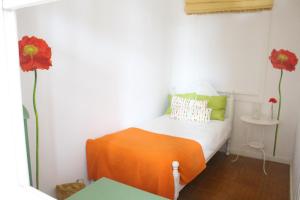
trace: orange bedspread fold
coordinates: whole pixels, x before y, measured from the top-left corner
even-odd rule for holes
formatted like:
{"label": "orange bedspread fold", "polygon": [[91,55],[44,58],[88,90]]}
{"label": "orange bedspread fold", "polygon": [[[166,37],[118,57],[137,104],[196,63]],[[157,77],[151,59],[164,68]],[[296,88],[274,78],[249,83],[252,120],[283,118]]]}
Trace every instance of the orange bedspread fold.
{"label": "orange bedspread fold", "polygon": [[172,172],[172,161],[177,160],[180,164],[179,171],[181,176],[180,179],[182,184],[187,184],[205,169],[206,165],[201,145],[195,141],[161,134],[157,134],[136,128],[130,128],[116,133],[110,134],[94,140],[88,140],[86,146],[86,152],[88,176],[89,180],[96,180],[103,177],[106,177],[143,190],[171,199],[174,197],[174,184]]}

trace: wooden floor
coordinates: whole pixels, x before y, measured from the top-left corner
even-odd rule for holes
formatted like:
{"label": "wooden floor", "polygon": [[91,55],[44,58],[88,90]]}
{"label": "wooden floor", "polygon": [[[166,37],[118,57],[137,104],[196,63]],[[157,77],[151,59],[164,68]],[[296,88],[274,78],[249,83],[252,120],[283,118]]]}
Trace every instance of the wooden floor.
{"label": "wooden floor", "polygon": [[237,162],[233,163],[230,161],[235,157],[231,156],[227,156],[222,153],[217,153],[207,165],[207,169],[192,182],[183,189],[180,193],[179,199],[182,200],[289,200],[289,167],[288,165],[271,162],[267,162],[266,167],[268,174],[266,177],[262,170],[262,161],[250,158],[240,157]]}

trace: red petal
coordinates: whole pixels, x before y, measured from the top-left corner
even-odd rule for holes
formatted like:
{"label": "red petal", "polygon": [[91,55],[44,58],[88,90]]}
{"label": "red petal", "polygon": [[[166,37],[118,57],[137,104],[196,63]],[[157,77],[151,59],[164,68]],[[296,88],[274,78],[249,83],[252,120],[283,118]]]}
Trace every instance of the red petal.
{"label": "red petal", "polygon": [[[34,36],[31,37],[25,36],[19,42],[19,48],[20,64],[23,71],[30,71],[38,69],[47,69],[47,71],[51,65],[52,67],[51,56],[52,56],[51,49],[45,41]],[[38,52],[33,58],[26,56],[25,57],[23,51],[25,46],[30,44],[35,46],[38,48]]]}
{"label": "red petal", "polygon": [[[285,70],[290,71],[290,72],[295,70],[295,66],[296,66],[298,62],[298,58],[297,57],[294,53],[287,50],[281,49],[278,51],[274,49],[272,52],[270,57],[269,58],[274,68],[282,70]],[[281,62],[278,58],[278,57],[281,53],[282,54],[288,57],[287,61],[285,62]]]}

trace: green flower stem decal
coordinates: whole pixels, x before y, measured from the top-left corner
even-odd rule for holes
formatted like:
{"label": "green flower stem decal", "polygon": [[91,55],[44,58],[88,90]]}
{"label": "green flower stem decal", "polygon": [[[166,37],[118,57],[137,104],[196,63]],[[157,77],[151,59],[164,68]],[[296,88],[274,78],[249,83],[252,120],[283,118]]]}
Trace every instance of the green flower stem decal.
{"label": "green flower stem decal", "polygon": [[37,79],[37,70],[34,70],[34,81],[33,98],[33,103],[35,116],[36,134],[36,188],[39,189],[39,126],[38,113],[36,103],[36,97]]}
{"label": "green flower stem decal", "polygon": [[[281,70],[280,80],[279,83],[278,87],[279,95],[279,105],[278,109],[277,120],[281,119],[280,118],[281,111],[282,97],[281,90],[281,86],[283,75],[283,70]],[[276,150],[277,142],[279,127],[279,124],[276,125],[275,136],[274,145],[273,152],[273,156],[277,155],[276,154]]]}

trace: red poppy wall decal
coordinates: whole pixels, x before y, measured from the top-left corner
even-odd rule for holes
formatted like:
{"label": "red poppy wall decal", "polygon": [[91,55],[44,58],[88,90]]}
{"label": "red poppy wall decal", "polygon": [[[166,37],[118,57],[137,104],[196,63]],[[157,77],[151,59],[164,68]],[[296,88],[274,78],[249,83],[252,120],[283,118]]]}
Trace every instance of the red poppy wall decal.
{"label": "red poppy wall decal", "polygon": [[[269,58],[272,64],[275,69],[279,69],[281,71],[279,83],[278,87],[279,97],[279,104],[278,109],[277,120],[281,119],[280,118],[281,111],[282,97],[282,90],[281,85],[283,77],[284,70],[287,71],[291,72],[296,70],[296,66],[298,62],[298,58],[297,57],[294,53],[287,50],[281,49],[277,51],[274,48]],[[276,125],[275,136],[273,152],[273,156],[277,155],[276,154],[277,139],[278,135],[279,128],[279,124]]]}
{"label": "red poppy wall decal", "polygon": [[52,54],[51,53],[51,49],[45,41],[34,36],[30,37],[25,35],[19,42],[19,56],[21,69],[25,72],[34,71],[34,76],[33,99],[33,104],[35,116],[36,134],[36,188],[39,189],[39,121],[37,108],[36,103],[37,76],[37,69],[48,70],[52,65],[51,58]]}
{"label": "red poppy wall decal", "polygon": [[282,70],[285,70],[290,72],[295,71],[295,66],[297,65],[298,61],[298,60],[297,56],[293,53],[287,50],[283,50],[283,49],[276,51],[278,50],[273,49],[272,54],[271,52],[270,60],[274,68]]}

